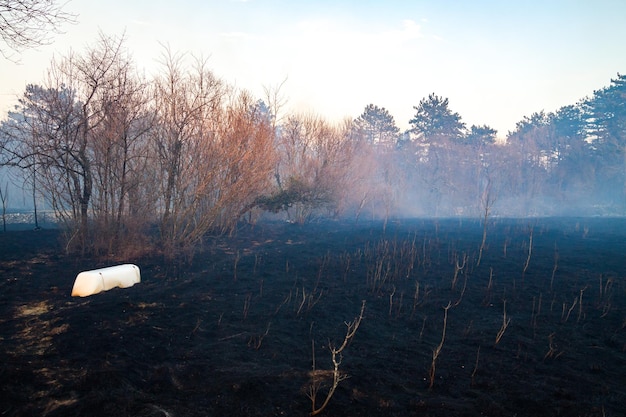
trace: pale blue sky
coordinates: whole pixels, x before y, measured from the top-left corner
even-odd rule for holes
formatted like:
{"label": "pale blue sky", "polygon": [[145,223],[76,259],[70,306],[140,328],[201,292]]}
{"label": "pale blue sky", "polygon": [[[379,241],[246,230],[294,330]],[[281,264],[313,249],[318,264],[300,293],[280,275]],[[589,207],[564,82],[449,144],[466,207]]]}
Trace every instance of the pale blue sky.
{"label": "pale blue sky", "polygon": [[312,111],[332,121],[358,117],[369,102],[387,108],[395,118],[399,128],[406,129],[420,100],[432,92],[450,99],[451,110],[459,112],[466,124],[487,124],[497,129],[501,138],[523,117],[540,110],[553,111],[564,105],[571,104],[608,84],[617,74],[626,72],[626,0],[557,1],[543,0],[509,1],[401,1],[327,0],[321,1],[241,0],[179,1],[143,0],[71,0],[65,10],[79,14],[79,24],[65,27],[66,34],[55,37],[54,45],[23,53],[20,65],[0,59],[0,109],[3,115],[28,83],[39,83],[54,54],[65,54],[72,48],[79,51],[96,40],[98,31],[113,35],[126,34],[128,48],[147,75],[153,73],[162,48],[159,43],[168,43],[172,50],[210,57],[209,66],[219,77],[260,97],[264,86],[273,86],[287,78],[284,89],[290,111]]}

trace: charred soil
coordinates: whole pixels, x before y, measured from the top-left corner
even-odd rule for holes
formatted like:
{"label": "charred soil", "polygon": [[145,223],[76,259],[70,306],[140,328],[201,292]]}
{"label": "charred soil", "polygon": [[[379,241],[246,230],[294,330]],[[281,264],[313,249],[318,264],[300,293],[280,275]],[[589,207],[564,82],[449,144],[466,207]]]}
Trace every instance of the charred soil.
{"label": "charred soil", "polygon": [[3,360],[0,369],[0,414],[4,416],[241,416],[306,415],[311,412],[310,386],[318,388],[317,407],[325,396],[332,377],[331,347],[342,343],[348,324],[356,318],[365,300],[364,316],[356,334],[342,353],[339,368],[343,379],[322,414],[328,416],[622,416],[626,399],[626,219],[585,218],[544,218],[540,219],[490,219],[481,260],[477,262],[484,226],[474,219],[401,220],[387,224],[326,222],[304,225],[266,223],[243,227],[232,237],[209,238],[189,264],[168,262],[158,257],[122,260],[139,265],[143,282],[129,289],[115,289],[83,299],[69,296],[77,272],[114,264],[108,261],[64,255],[57,230],[0,232],[0,347]]}

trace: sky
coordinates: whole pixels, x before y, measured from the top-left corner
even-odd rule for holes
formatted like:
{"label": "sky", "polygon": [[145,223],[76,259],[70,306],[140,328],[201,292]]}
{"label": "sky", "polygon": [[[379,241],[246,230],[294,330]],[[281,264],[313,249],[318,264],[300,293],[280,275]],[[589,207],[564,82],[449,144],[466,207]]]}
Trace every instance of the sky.
{"label": "sky", "polygon": [[309,1],[263,0],[109,0],[70,0],[63,9],[77,15],[77,24],[63,26],[64,33],[55,36],[51,45],[22,52],[17,63],[0,58],[0,114],[2,119],[28,84],[41,83],[53,57],[67,55],[70,51],[81,52],[96,42],[99,32],[113,36],[125,35],[127,48],[141,73],[149,77],[159,72],[159,58],[167,44],[172,51],[207,58],[209,67],[219,78],[262,99],[266,88],[273,88],[284,82],[281,92],[287,100],[285,112],[315,113],[333,122],[358,117],[369,103],[388,109],[401,130],[407,129],[419,102],[432,93],[449,99],[450,109],[460,115],[467,126],[485,124],[497,129],[501,139],[524,117],[542,110],[549,112],[578,101],[610,83],[611,78],[626,72],[626,2],[622,0],[553,1],[549,0],[504,1],[400,0],[313,0]]}

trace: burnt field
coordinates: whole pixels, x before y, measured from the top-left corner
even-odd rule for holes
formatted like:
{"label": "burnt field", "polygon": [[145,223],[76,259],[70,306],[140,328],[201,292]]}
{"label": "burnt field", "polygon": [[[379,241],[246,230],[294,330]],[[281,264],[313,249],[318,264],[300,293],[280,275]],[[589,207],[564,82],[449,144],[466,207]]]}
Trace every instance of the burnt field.
{"label": "burnt field", "polygon": [[[0,234],[0,352],[0,416],[303,416],[322,406],[336,375],[338,385],[320,416],[622,416],[626,399],[626,220],[596,218],[538,219],[490,219],[482,256],[483,224],[473,219],[403,220],[386,224],[325,222],[301,226],[284,223],[268,223],[240,229],[234,237],[210,238],[190,263],[165,262],[162,257],[103,261],[63,255],[57,230],[15,231]],[[117,289],[85,298],[69,297],[77,272],[124,262],[136,263],[141,269],[142,282],[129,289]],[[349,324],[354,332],[341,352],[332,357],[346,339]]]}

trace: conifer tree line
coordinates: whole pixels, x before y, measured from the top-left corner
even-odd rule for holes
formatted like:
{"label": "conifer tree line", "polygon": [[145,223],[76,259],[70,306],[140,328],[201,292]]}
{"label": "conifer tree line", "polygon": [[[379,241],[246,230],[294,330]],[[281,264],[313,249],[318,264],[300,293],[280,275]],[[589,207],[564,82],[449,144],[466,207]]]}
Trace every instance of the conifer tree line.
{"label": "conifer tree line", "polygon": [[301,223],[321,217],[361,219],[401,216],[479,216],[489,209],[492,215],[513,216],[578,214],[585,215],[623,215],[626,210],[626,76],[620,75],[591,96],[551,113],[542,111],[523,118],[506,137],[506,144],[496,141],[497,132],[488,125],[466,126],[459,114],[452,111],[448,99],[432,94],[415,105],[410,129],[402,133],[386,108],[368,104],[359,117],[334,124],[315,114],[285,114],[280,88],[268,89],[261,99],[227,84],[210,70],[207,61],[164,48],[155,77],[142,76],[124,45],[124,39],[103,35],[82,53],[73,52],[52,61],[42,83],[27,86],[17,106],[3,119],[0,130],[0,164],[19,168],[26,182],[53,208],[65,232],[67,250],[109,255],[158,248],[168,255],[189,254],[209,234],[233,232],[239,224],[268,216]]}

